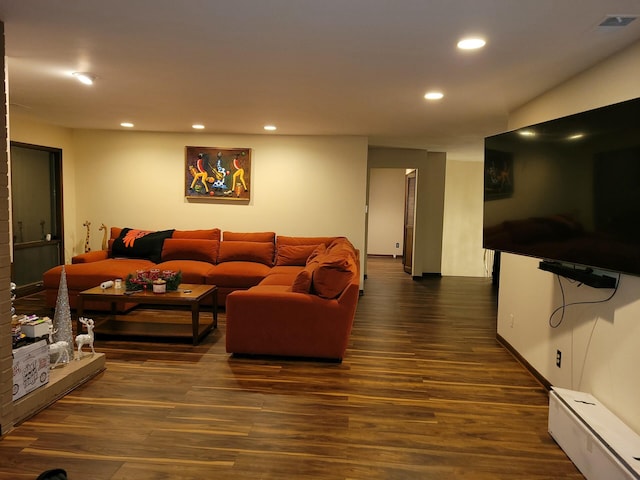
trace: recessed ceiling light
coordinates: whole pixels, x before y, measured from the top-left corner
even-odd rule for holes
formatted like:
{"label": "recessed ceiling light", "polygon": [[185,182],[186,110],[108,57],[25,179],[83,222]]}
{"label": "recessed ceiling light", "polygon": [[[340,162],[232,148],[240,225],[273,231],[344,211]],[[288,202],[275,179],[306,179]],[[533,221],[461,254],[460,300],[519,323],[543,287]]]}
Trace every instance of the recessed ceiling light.
{"label": "recessed ceiling light", "polygon": [[424,98],[428,100],[438,100],[443,98],[444,94],[442,92],[436,91],[432,91],[425,94]]}
{"label": "recessed ceiling light", "polygon": [[124,122],[120,123],[120,126],[128,128],[130,128],[134,127],[134,124],[130,122]]}
{"label": "recessed ceiling light", "polygon": [[578,133],[568,136],[568,140],[576,140],[584,137],[584,134],[582,133]]}
{"label": "recessed ceiling light", "polygon": [[197,129],[200,130],[205,128],[205,126],[201,124],[193,124],[192,127],[193,129]]}
{"label": "recessed ceiling light", "polygon": [[274,125],[266,125],[262,128],[267,131],[274,131],[278,128]]}
{"label": "recessed ceiling light", "polygon": [[470,38],[465,38],[459,41],[457,45],[458,48],[464,50],[472,50],[481,48],[485,46],[487,42],[483,39],[478,37],[468,37]]}
{"label": "recessed ceiling light", "polygon": [[95,82],[96,76],[90,73],[86,72],[73,72],[72,74],[77,80],[86,85],[91,85]]}

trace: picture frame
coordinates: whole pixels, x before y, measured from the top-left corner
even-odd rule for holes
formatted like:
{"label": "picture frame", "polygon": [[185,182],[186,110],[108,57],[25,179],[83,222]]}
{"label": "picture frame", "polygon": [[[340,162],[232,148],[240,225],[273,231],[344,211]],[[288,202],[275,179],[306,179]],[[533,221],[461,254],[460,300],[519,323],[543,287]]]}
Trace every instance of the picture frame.
{"label": "picture frame", "polygon": [[511,153],[495,150],[486,149],[485,153],[484,172],[484,197],[485,201],[507,198],[512,196],[514,191],[513,157]]}
{"label": "picture frame", "polygon": [[241,202],[248,203],[251,198],[251,148],[229,148],[185,146],[185,169],[184,186],[185,198],[190,200],[197,199],[210,201],[233,202]]}

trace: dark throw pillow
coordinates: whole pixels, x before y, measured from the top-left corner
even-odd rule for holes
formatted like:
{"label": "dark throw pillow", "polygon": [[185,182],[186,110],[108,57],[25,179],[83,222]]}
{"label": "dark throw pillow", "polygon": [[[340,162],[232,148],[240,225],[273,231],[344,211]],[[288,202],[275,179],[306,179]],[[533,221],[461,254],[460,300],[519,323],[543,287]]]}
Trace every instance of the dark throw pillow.
{"label": "dark throw pillow", "polygon": [[164,240],[171,237],[174,230],[153,231],[149,231],[127,228],[123,228],[119,236],[114,240],[112,248],[113,256],[118,257],[136,258],[147,259],[156,263],[161,262],[161,256]]}

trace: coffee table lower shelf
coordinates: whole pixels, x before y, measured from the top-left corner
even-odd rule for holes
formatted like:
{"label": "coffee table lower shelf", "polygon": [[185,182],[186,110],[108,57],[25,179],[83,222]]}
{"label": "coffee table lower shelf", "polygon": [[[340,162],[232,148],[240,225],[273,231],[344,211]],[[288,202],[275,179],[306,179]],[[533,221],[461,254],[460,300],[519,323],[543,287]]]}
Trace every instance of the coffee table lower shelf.
{"label": "coffee table lower shelf", "polygon": [[[162,322],[151,319],[140,319],[132,321],[131,317],[127,318],[127,314],[117,316],[117,304],[122,303],[134,303],[139,305],[172,306],[188,306],[191,310],[191,334],[193,345],[197,345],[209,333],[217,327],[217,286],[211,285],[181,284],[177,291],[156,294],[146,291],[135,292],[127,295],[122,289],[96,287],[80,292],[78,296],[77,309],[78,318],[84,316],[84,304],[88,301],[103,301],[111,303],[111,318],[100,322],[96,327],[102,334],[111,335],[161,337],[177,337],[189,323]],[[212,311],[212,319],[211,323],[200,324],[200,308],[207,299],[211,299]],[[77,323],[78,332],[82,331],[79,319]]]}

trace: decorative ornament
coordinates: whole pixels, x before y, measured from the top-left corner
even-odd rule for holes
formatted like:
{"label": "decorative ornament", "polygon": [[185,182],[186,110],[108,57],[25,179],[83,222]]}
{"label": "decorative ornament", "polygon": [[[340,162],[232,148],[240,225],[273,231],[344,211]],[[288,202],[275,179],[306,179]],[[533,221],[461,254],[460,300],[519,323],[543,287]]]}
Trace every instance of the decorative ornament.
{"label": "decorative ornament", "polygon": [[169,270],[161,271],[158,269],[151,269],[149,270],[140,270],[135,273],[137,274],[129,274],[126,279],[125,283],[127,291],[136,291],[149,289],[153,289],[154,281],[163,280],[166,286],[166,291],[176,291],[182,280],[182,272]]}
{"label": "decorative ornament", "polygon": [[49,342],[49,353],[50,357],[55,357],[54,363],[50,364],[50,368],[53,369],[60,364],[68,364],[70,359],[69,354],[69,346],[66,341],[62,341],[54,342],[53,335],[58,332],[53,329],[53,325],[49,324],[48,330]]}
{"label": "decorative ornament", "polygon": [[94,337],[93,329],[94,327],[94,323],[93,319],[81,317],[79,319],[80,323],[86,326],[88,334],[78,334],[75,339],[77,347],[78,355],[77,359],[80,360],[82,357],[82,349],[83,345],[87,344],[90,346],[92,354],[95,354],[94,345],[93,347]]}
{"label": "decorative ornament", "polygon": [[102,223],[99,228],[100,231],[103,231],[102,245],[101,246],[102,250],[108,250],[107,228],[104,223]]}
{"label": "decorative ornament", "polygon": [[53,326],[55,333],[52,338],[56,342],[67,342],[67,347],[69,358],[73,358],[74,351],[73,344],[73,336],[71,315],[65,267],[62,266],[60,281],[53,322]]}
{"label": "decorative ornament", "polygon": [[91,222],[87,220],[83,224],[86,228],[86,234],[84,252],[86,253],[90,251],[91,251],[90,244],[90,228]]}

